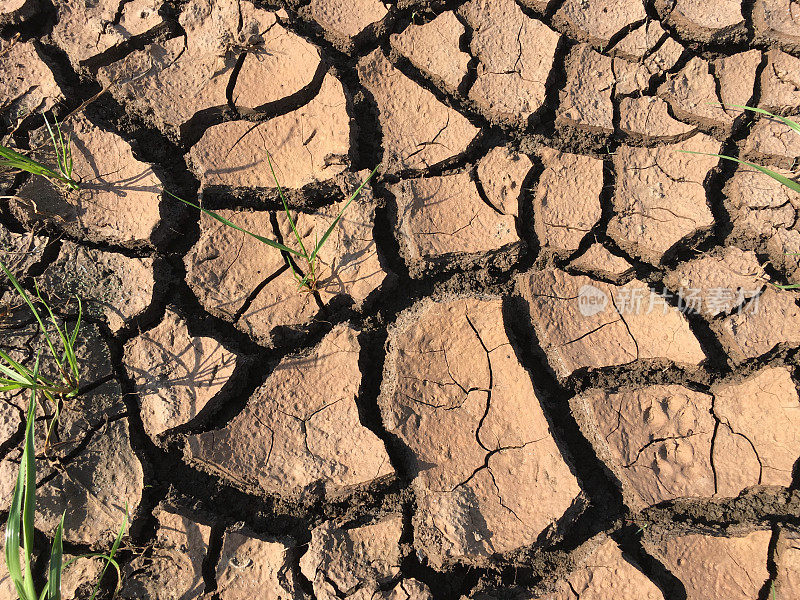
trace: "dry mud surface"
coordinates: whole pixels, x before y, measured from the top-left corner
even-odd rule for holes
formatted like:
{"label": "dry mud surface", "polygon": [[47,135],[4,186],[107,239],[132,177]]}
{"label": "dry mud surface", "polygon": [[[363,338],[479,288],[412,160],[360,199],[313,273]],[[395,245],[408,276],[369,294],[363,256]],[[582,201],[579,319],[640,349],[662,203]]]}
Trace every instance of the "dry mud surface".
{"label": "dry mud surface", "polygon": [[[768,285],[800,283],[800,196],[748,168],[684,151],[734,154],[793,176],[800,154],[800,138],[776,122],[719,105],[750,105],[800,115],[800,5],[794,0],[439,0],[266,0],[1,0],[0,133],[48,161],[40,111],[54,109],[73,139],[77,193],[21,175],[1,179],[0,255],[32,291],[35,280],[63,317],[75,318],[74,295],[83,298],[87,320],[80,337],[81,394],[65,405],[49,456],[40,460],[38,526],[43,544],[65,509],[68,553],[108,547],[127,502],[132,518],[120,597],[161,599],[474,600],[789,600],[800,595],[800,296]],[[301,293],[279,253],[161,194],[164,189],[212,207],[245,228],[293,243],[267,164],[270,151],[305,245],[321,237],[345,198],[377,163],[381,172],[348,211],[322,251],[322,282],[317,294]],[[21,451],[25,396],[0,395],[0,510],[6,511]],[[20,361],[32,361],[40,338],[7,289],[0,288],[0,345]],[[83,560],[65,574],[65,598],[84,598],[99,566]],[[0,579],[0,599],[14,597],[9,581]]]}

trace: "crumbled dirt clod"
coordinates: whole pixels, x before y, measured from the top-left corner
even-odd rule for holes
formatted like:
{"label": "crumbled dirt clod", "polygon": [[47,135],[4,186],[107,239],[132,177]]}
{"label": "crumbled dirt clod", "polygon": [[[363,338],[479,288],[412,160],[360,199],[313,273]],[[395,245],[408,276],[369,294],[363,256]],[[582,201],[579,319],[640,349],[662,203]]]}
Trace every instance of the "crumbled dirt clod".
{"label": "crumbled dirt clod", "polygon": [[755,0],[752,11],[752,19],[756,40],[763,44],[770,44],[779,46],[783,50],[789,52],[797,52],[800,48],[800,35],[798,35],[798,26],[800,26],[800,6],[792,0]]}
{"label": "crumbled dirt clod", "polygon": [[[121,137],[97,126],[81,114],[62,124],[62,128],[71,135],[74,165],[73,176],[81,185],[80,190],[72,190],[41,177],[33,177],[23,186],[18,195],[21,200],[10,202],[11,212],[25,224],[32,227],[43,222],[65,231],[70,235],[93,242],[137,247],[158,244],[162,238],[158,231],[161,222],[159,197],[164,185],[149,163],[142,162],[134,156],[131,146]],[[54,164],[54,157],[50,156],[43,159]],[[48,152],[53,150],[48,141]]]}
{"label": "crumbled dirt clod", "polygon": [[522,193],[522,186],[533,165],[529,157],[504,147],[496,147],[489,151],[478,164],[477,169],[478,178],[491,205],[505,215],[518,216],[519,208],[519,200]]}
{"label": "crumbled dirt clod", "polygon": [[613,278],[618,278],[630,271],[633,267],[628,261],[623,258],[612,253],[600,243],[594,243],[581,255],[570,262],[570,267],[583,271],[590,271],[602,277]]}
{"label": "crumbled dirt clod", "polygon": [[642,96],[637,98],[624,98],[620,100],[620,116],[619,127],[621,131],[634,138],[650,142],[666,140],[680,136],[684,136],[696,130],[690,125],[674,119],[669,113],[668,106],[666,102],[659,97]]}
{"label": "crumbled dirt clod", "polygon": [[292,547],[282,540],[264,540],[250,536],[244,532],[229,532],[225,534],[222,548],[216,571],[217,595],[220,600],[250,600],[255,597],[276,598],[290,600],[300,600],[305,597],[300,588],[295,575],[291,568]]}
{"label": "crumbled dirt clod", "polygon": [[362,83],[372,95],[377,105],[382,130],[384,155],[383,160],[387,172],[396,172],[408,169],[424,169],[462,154],[478,133],[478,129],[459,113],[441,102],[430,92],[414,83],[391,64],[378,48],[360,61],[356,67]]}
{"label": "crumbled dirt clod", "polygon": [[126,343],[123,360],[128,374],[134,384],[141,409],[141,416],[145,432],[155,439],[163,432],[186,423],[195,417],[218,395],[228,382],[236,367],[237,357],[212,338],[191,336],[185,323],[176,313],[168,309],[163,320],[155,327]]}
{"label": "crumbled dirt clod", "polygon": [[48,266],[39,280],[41,289],[55,307],[77,313],[77,297],[81,301],[84,315],[104,320],[113,334],[128,325],[150,307],[153,300],[154,286],[153,258],[131,258],[122,254],[86,248],[69,241],[63,241],[57,259]]}
{"label": "crumbled dirt clod", "polygon": [[[13,124],[31,114],[49,110],[55,106],[56,102],[63,98],[63,94],[47,64],[43,62],[32,42],[9,41],[0,44],[0,56],[3,62],[4,75],[0,82],[0,115],[6,124]],[[0,9],[0,13],[6,12]]]}
{"label": "crumbled dirt clod", "polygon": [[747,487],[754,485],[779,485],[787,487],[791,485],[793,468],[800,455],[800,400],[789,370],[782,367],[764,368],[741,382],[726,384],[720,384],[711,389],[714,396],[714,413],[720,421],[712,455],[717,475],[718,493],[724,496],[734,496]]}
{"label": "crumbled dirt clod", "polygon": [[734,362],[741,362],[747,359],[763,355],[779,345],[792,347],[800,345],[800,309],[796,302],[797,296],[794,292],[777,290],[768,286],[763,293],[749,301],[720,322],[713,325],[725,350]]}
{"label": "crumbled dirt clod", "polygon": [[539,179],[533,203],[534,209],[535,231],[541,247],[556,251],[569,252],[576,251],[581,241],[594,226],[601,217],[600,195],[604,185],[602,160],[574,154],[563,153],[543,147],[539,153],[545,168]]}
{"label": "crumbled dirt clod", "polygon": [[719,159],[713,157],[685,154],[681,150],[709,153],[719,153],[720,144],[708,136],[698,134],[683,142],[652,148],[620,146],[615,153],[613,159],[617,177],[613,200],[615,214],[608,224],[608,234],[625,250],[653,264],[657,264],[682,240],[713,226],[713,217],[707,203],[704,182],[712,169],[718,164]]}
{"label": "crumbled dirt clod", "polygon": [[467,75],[467,69],[470,58],[468,54],[460,50],[460,40],[466,31],[453,12],[445,12],[428,23],[420,25],[412,24],[401,33],[391,35],[390,41],[393,48],[408,59],[411,63],[436,82],[441,82],[443,88],[452,93],[457,93]]}
{"label": "crumbled dirt clod", "polygon": [[761,74],[760,81],[761,91],[758,106],[771,112],[783,113],[788,112],[796,113],[800,105],[800,59],[776,49],[772,49],[766,53],[767,63]]}
{"label": "crumbled dirt clod", "polygon": [[379,21],[387,15],[387,7],[378,0],[311,0],[308,6],[312,17],[322,28],[338,37],[347,38],[354,38],[370,25]]}
{"label": "crumbled dirt clod", "polygon": [[[268,154],[271,158],[278,181],[284,188],[300,188],[308,184],[329,179],[343,171],[347,167],[350,143],[350,118],[347,113],[345,92],[340,82],[332,75],[326,75],[319,93],[311,102],[291,113],[258,123],[243,120],[226,122],[210,127],[190,151],[189,159],[203,186],[227,186],[235,188],[262,188],[273,189],[277,187],[268,163]],[[229,150],[220,153],[221,147]]]}
{"label": "crumbled dirt clod", "polygon": [[597,47],[605,47],[613,37],[625,28],[645,19],[647,15],[643,3],[639,0],[567,0],[554,16],[554,24],[569,30],[572,35]]}
{"label": "crumbled dirt clod", "polygon": [[611,58],[597,53],[587,44],[579,44],[570,53],[566,64],[567,82],[560,94],[560,103],[555,121],[559,125],[569,125],[597,133],[610,133],[614,130],[612,97],[615,81]]}
{"label": "crumbled dirt clod", "polygon": [[482,200],[474,183],[468,173],[406,180],[389,188],[397,200],[397,219],[395,223],[395,231],[407,262],[415,273],[424,272],[425,265],[450,255],[459,254],[474,254],[496,250],[519,242],[514,220],[514,214],[505,215],[498,212],[499,207],[493,208]]}
{"label": "crumbled dirt clod", "polygon": [[126,600],[149,598],[156,600],[172,600],[176,598],[183,600],[198,600],[206,590],[203,575],[203,563],[207,555],[211,530],[209,526],[197,523],[188,518],[169,512],[160,507],[154,511],[158,526],[156,533],[156,541],[151,558],[138,557],[132,561],[126,574],[120,596]]}
{"label": "crumbled dirt clod", "polygon": [[528,119],[541,108],[545,100],[547,79],[550,73],[560,36],[540,21],[527,17],[513,0],[471,0],[458,9],[459,14],[467,21],[472,29],[471,52],[478,60],[476,79],[469,92],[469,96],[491,120],[526,125]]}
{"label": "crumbled dirt clod", "polygon": [[[101,558],[81,556],[74,556],[65,552],[63,556],[63,568],[61,583],[61,590],[62,596],[65,600],[89,597],[101,575],[105,562]],[[18,600],[16,594],[8,600]],[[0,598],[6,599],[0,591]]]}
{"label": "crumbled dirt clod", "polygon": [[741,537],[721,537],[699,534],[678,535],[664,540],[644,542],[646,549],[680,580],[686,591],[687,600],[701,600],[709,598],[724,598],[732,600],[747,600],[758,597],[759,592],[769,577],[767,569],[767,554],[771,533],[767,531],[757,531]]}
{"label": "crumbled dirt clod", "polygon": [[641,359],[664,359],[695,366],[703,361],[705,356],[697,340],[691,332],[684,316],[675,308],[667,305],[663,298],[651,292],[647,285],[635,279],[625,285],[617,286],[596,281],[584,276],[573,276],[555,268],[517,276],[517,284],[521,297],[527,301],[529,313],[540,345],[546,355],[551,368],[561,377],[566,377],[581,368],[596,368],[625,364]]}
{"label": "crumbled dirt clod", "polygon": [[290,356],[282,361],[253,395],[241,413],[223,428],[189,437],[185,455],[189,461],[240,486],[295,499],[319,487],[327,492],[336,492],[392,474],[392,468],[382,442],[360,423],[356,400],[361,379],[358,361],[360,349],[356,331],[344,324],[333,329],[314,350],[305,355]]}
{"label": "crumbled dirt clod", "polygon": [[696,41],[707,42],[723,39],[734,33],[740,34],[744,27],[744,20],[741,3],[737,0],[722,0],[714,4],[712,8],[705,0],[656,0],[655,6],[659,13],[663,15],[669,23],[680,31],[682,35]]}
{"label": "crumbled dirt clod", "polygon": [[299,562],[303,575],[313,584],[315,597],[321,600],[333,600],[356,595],[370,597],[400,574],[401,553],[400,540],[403,529],[402,515],[390,515],[370,524],[353,527],[342,528],[329,521],[313,529],[307,551]]}
{"label": "crumbled dirt clod", "polygon": [[500,299],[464,299],[443,302],[425,302],[402,316],[390,336],[379,404],[386,428],[409,448],[405,463],[417,494],[417,509],[414,519],[414,546],[435,566],[454,560],[480,562],[493,553],[506,553],[535,542],[539,535],[579,501],[581,491],[552,435],[528,373],[519,363],[505,330]]}
{"label": "crumbled dirt clod", "polygon": [[706,255],[682,264],[668,273],[664,279],[664,284],[683,299],[682,303],[689,310],[713,317],[731,311],[747,300],[757,295],[764,286],[763,269],[752,251],[744,251],[730,245],[717,253]]}

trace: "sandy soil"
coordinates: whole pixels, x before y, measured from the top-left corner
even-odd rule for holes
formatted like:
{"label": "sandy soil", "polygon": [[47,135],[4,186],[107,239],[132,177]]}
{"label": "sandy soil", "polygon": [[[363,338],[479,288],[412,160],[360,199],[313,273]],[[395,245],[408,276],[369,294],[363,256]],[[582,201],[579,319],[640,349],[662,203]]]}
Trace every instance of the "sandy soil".
{"label": "sandy soil", "polygon": [[[87,321],[80,338],[81,394],[65,404],[48,460],[40,460],[38,529],[49,536],[64,510],[69,553],[108,547],[127,503],[133,519],[122,561],[124,599],[439,600],[751,600],[796,597],[800,588],[800,294],[768,285],[800,282],[800,197],[750,168],[683,151],[734,154],[793,176],[800,157],[800,137],[779,123],[721,105],[750,105],[800,116],[800,6],[793,0],[436,0],[288,0],[284,3],[243,0],[0,0],[0,134],[49,160],[40,111],[55,109],[73,140],[77,193],[27,176],[1,177],[0,257],[32,288],[34,280],[66,319],[74,317],[74,294],[84,299]],[[161,194],[162,188],[215,209],[243,227],[286,242],[293,236],[266,163],[270,151],[305,245],[321,237],[347,196],[379,162],[380,173],[349,211],[322,251],[322,281],[316,294],[301,293],[279,253]],[[0,510],[7,510],[20,455],[26,396],[6,393],[0,396]],[[6,287],[0,286],[0,346],[22,361],[33,361],[39,338]],[[82,560],[65,574],[65,598],[86,598],[99,564]],[[2,579],[0,600],[14,597],[11,583]]]}

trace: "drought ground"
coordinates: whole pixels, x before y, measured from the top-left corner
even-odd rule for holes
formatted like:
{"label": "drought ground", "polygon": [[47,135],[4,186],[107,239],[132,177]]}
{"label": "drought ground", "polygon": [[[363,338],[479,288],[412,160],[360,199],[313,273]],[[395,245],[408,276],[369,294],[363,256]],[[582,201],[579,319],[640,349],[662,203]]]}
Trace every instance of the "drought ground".
{"label": "drought ground", "polygon": [[[791,175],[800,154],[800,138],[781,123],[720,105],[751,105],[788,115],[800,115],[800,6],[793,0],[495,0],[445,1],[311,0],[305,1],[1,0],[0,102],[3,133],[21,147],[42,148],[42,111],[55,109],[73,139],[77,193],[42,179],[8,176],[1,181],[0,254],[32,291],[34,280],[65,318],[75,317],[75,294],[85,303],[87,321],[80,338],[81,393],[65,405],[48,456],[40,459],[37,521],[42,547],[66,509],[65,548],[70,555],[109,546],[127,503],[133,519],[122,560],[122,598],[237,600],[258,597],[288,599],[748,600],[796,597],[800,588],[800,434],[798,294],[769,285],[800,283],[800,196],[747,167],[681,151],[733,154]],[[281,254],[161,194],[163,189],[204,204],[249,230],[290,243],[292,235],[265,159],[271,153],[303,239],[313,246],[346,198],[379,162],[380,173],[349,210],[322,252],[321,284],[315,293],[300,292]],[[6,394],[0,405],[0,500],[7,511],[21,451],[27,396]],[[40,339],[8,288],[4,292],[0,345],[20,360],[32,362]],[[85,597],[100,564],[82,560],[65,574],[64,597]],[[0,598],[14,598],[11,583],[1,581]]]}

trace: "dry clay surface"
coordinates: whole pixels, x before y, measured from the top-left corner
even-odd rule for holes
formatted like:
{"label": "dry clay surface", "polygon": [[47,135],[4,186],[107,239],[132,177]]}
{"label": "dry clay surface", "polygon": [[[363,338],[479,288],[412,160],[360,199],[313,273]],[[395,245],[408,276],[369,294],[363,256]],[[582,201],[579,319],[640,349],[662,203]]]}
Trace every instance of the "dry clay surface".
{"label": "dry clay surface", "polygon": [[[109,548],[127,507],[132,522],[119,559],[125,600],[501,600],[791,600],[800,588],[800,292],[772,285],[800,284],[800,196],[752,168],[713,156],[728,153],[794,179],[800,160],[800,137],[782,122],[736,108],[744,104],[800,118],[800,4],[792,0],[397,0],[97,0],[0,0],[0,132],[3,142],[52,165],[55,158],[40,112],[51,111],[70,140],[77,190],[24,174],[0,173],[0,258],[32,294],[38,288],[66,323],[74,323],[82,303],[83,326],[77,339],[81,381],[78,397],[65,401],[45,451],[51,403],[37,412],[37,544],[50,537],[63,512],[69,555]],[[21,457],[27,395],[0,391],[0,515],[5,518]],[[0,350],[31,367],[44,340],[8,284],[0,282]],[[217,211],[225,220],[301,252],[325,238],[315,266],[315,290],[297,288],[310,266],[181,203],[172,194]],[[88,598],[102,565],[80,558],[64,574],[64,598]],[[351,205],[345,202],[377,164],[379,171]],[[0,600],[16,598],[11,581],[0,577]],[[40,553],[35,572],[45,573],[46,553]]]}

